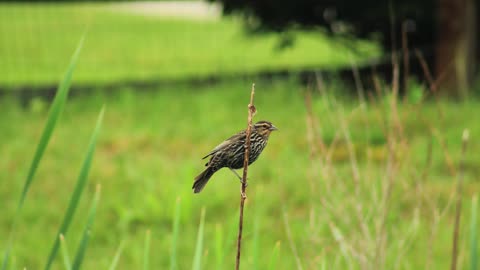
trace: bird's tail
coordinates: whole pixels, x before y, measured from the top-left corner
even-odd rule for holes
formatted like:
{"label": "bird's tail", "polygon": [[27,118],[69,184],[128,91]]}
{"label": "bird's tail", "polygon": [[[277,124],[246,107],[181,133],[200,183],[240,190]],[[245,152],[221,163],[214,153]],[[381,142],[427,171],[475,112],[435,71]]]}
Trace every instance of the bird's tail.
{"label": "bird's tail", "polygon": [[207,183],[208,181],[216,171],[215,169],[211,167],[207,167],[204,171],[195,178],[195,181],[192,188],[194,191],[194,193],[198,193],[201,192],[204,187]]}

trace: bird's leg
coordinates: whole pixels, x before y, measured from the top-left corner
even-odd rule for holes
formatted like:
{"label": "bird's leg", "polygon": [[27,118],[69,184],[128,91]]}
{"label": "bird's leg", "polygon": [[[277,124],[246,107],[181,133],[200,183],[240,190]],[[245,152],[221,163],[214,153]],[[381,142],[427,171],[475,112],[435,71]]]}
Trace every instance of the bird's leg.
{"label": "bird's leg", "polygon": [[242,181],[242,177],[233,169],[229,167],[229,168],[237,177],[240,181],[241,183]]}
{"label": "bird's leg", "polygon": [[241,183],[243,183],[243,180],[241,176],[233,169],[229,167],[230,170],[237,176]]}

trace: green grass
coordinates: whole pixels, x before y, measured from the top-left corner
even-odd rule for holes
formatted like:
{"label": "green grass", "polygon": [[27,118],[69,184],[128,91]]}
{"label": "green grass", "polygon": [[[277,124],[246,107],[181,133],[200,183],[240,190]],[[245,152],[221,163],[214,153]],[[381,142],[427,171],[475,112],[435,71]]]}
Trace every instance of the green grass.
{"label": "green grass", "polygon": [[76,269],[79,269],[85,258],[84,256],[86,252],[89,239],[90,235],[92,234],[93,224],[95,217],[97,205],[100,199],[101,187],[101,185],[97,185],[92,204],[88,214],[88,220],[86,225],[85,226],[82,239],[81,238],[80,244],[78,248],[76,257],[74,263],[74,268],[75,266],[79,267]]}
{"label": "green grass", "polygon": [[478,236],[477,215],[477,208],[478,198],[477,194],[475,194],[472,199],[472,209],[471,218],[470,225],[471,223],[470,232],[470,269],[472,270],[477,269],[479,255],[477,251],[478,251]]}
{"label": "green grass", "polygon": [[[171,266],[172,245],[176,246],[175,256],[178,269],[190,269],[194,260],[202,209],[205,208],[201,269],[233,269],[238,221],[239,182],[227,169],[218,172],[202,193],[196,196],[190,191],[193,178],[202,170],[204,162],[200,158],[221,141],[245,126],[251,81],[233,81],[213,86],[194,88],[178,84],[175,89],[160,89],[153,93],[136,94],[132,89],[121,89],[109,97],[99,92],[91,96],[80,96],[69,101],[39,167],[17,226],[18,236],[13,247],[11,269],[39,269],[44,263],[75,184],[75,175],[82,162],[91,131],[101,105],[106,104],[106,111],[84,198],[79,203],[76,217],[72,221],[67,239],[69,245],[76,246],[81,242],[85,222],[96,185],[102,184],[102,200],[96,211],[95,223],[82,266],[86,269],[107,269],[121,249],[115,269],[140,269],[145,262],[145,230],[151,230],[149,265],[151,269],[165,269]],[[382,220],[382,190],[387,183],[385,179],[388,153],[382,126],[390,126],[388,103],[385,99],[377,105],[369,105],[364,111],[354,102],[339,100],[336,108],[323,97],[313,94],[312,107],[322,141],[328,145],[335,141],[331,167],[320,168],[324,155],[310,157],[311,149],[307,132],[303,88],[294,80],[256,81],[256,120],[269,119],[281,130],[273,134],[262,157],[250,168],[241,267],[249,270],[256,261],[258,269],[295,269],[297,264],[291,249],[282,215],[288,212],[288,224],[301,263],[305,269],[345,269],[349,264],[358,269],[363,255],[371,263],[376,262],[372,256],[376,248],[376,232]],[[394,184],[384,221],[387,238],[385,249],[385,270],[397,265],[401,269],[423,269],[431,253],[431,269],[442,269],[450,263],[453,208],[449,208],[436,224],[432,224],[436,211],[445,208],[454,186],[454,180],[445,161],[443,143],[455,167],[459,159],[462,129],[469,127],[471,138],[465,159],[465,209],[462,213],[460,244],[461,269],[469,269],[470,197],[479,190],[480,128],[476,113],[480,101],[473,99],[464,103],[427,103],[416,112],[409,104],[399,106],[406,145],[396,148],[395,156],[398,164],[394,171]],[[0,234],[5,240],[15,212],[35,143],[39,140],[47,115],[46,104],[38,99],[23,108],[13,99],[7,97],[0,100],[3,114],[0,118],[0,180],[0,194],[2,209],[0,217]],[[346,121],[358,163],[360,183],[357,195],[353,184],[347,140],[343,139],[341,121]],[[365,223],[373,239],[369,239],[358,225],[355,206],[361,205]],[[432,164],[426,163],[430,141],[432,145]],[[57,256],[54,269],[63,267],[61,257]],[[436,127],[438,136],[432,137],[429,125]],[[343,107],[343,117],[339,118],[338,105]],[[334,139],[338,131],[341,140]],[[428,166],[427,175],[422,174]]]}
{"label": "green grass", "polygon": [[170,262],[170,269],[173,270],[177,269],[177,254],[176,256],[177,248],[177,242],[179,231],[180,216],[181,206],[181,202],[180,198],[177,198],[174,214],[173,218],[172,231],[171,253]]}
{"label": "green grass", "polygon": [[61,235],[59,236],[60,240],[60,243],[61,251],[64,263],[65,269],[68,270],[72,270],[72,266],[70,256],[68,250],[66,241],[63,235]]}
{"label": "green grass", "polygon": [[198,232],[195,250],[192,267],[193,270],[201,270],[202,268],[202,258],[204,254],[203,253],[204,233],[205,213],[205,208],[202,208],[201,212],[200,223],[198,227]]}
{"label": "green grass", "polygon": [[11,229],[9,233],[9,238],[3,259],[2,266],[2,270],[6,268],[10,259],[10,252],[15,240],[15,235],[17,227],[17,223],[22,211],[25,200],[38,168],[39,164],[42,159],[44,152],[50,141],[57,122],[60,117],[67,99],[73,72],[80,52],[83,44],[83,37],[79,43],[71,59],[71,61],[59,86],[50,108],[45,126],[43,130],[30,165],[28,171],[26,178],[15,214],[12,220]]}
{"label": "green grass", "polygon": [[[75,202],[77,215],[68,212],[69,233],[60,244],[63,257],[56,255],[51,268],[119,269],[230,269],[234,266],[238,222],[239,182],[228,170],[219,171],[200,195],[191,194],[192,179],[203,169],[202,156],[224,139],[245,127],[251,81],[233,80],[210,86],[193,86],[180,83],[148,93],[136,93],[134,89],[120,88],[109,96],[102,91],[68,100],[62,118],[49,118],[49,103],[37,98],[24,105],[7,96],[0,98],[0,206],[0,254],[11,248],[9,269],[40,269],[48,259],[48,252],[55,239],[54,250],[58,249],[58,231],[69,202]],[[268,119],[281,129],[273,134],[265,153],[250,169],[241,263],[243,269],[296,269],[298,264],[307,269],[425,269],[443,269],[450,264],[454,210],[450,202],[460,155],[462,130],[469,128],[471,137],[465,158],[464,200],[460,234],[459,269],[472,269],[477,262],[478,217],[475,203],[468,201],[479,190],[480,126],[476,115],[480,101],[427,103],[418,109],[408,103],[399,105],[400,130],[395,124],[388,95],[365,107],[340,96],[342,85],[326,84],[333,96],[312,94],[312,115],[305,107],[305,88],[293,79],[256,82],[256,120]],[[113,11],[108,4],[2,4],[0,10],[0,87],[36,86],[58,82],[80,37],[87,34],[73,77],[73,84],[91,83],[101,91],[103,84],[127,80],[190,79],[208,76],[311,67],[333,68],[350,64],[351,52],[318,32],[295,32],[295,46],[282,50],[277,49],[282,37],[276,34],[247,36],[237,18],[205,21],[142,17]],[[103,103],[106,109],[93,160],[93,145],[87,143]],[[374,45],[356,41],[352,46],[363,52],[354,59],[358,61],[377,53]],[[64,85],[52,110],[58,117],[67,95],[68,83]],[[102,202],[98,204],[98,185],[102,187]],[[83,163],[79,184],[74,179]],[[78,200],[84,185],[86,198]],[[422,94],[422,86],[418,86],[414,94]],[[33,152],[40,140],[39,155]],[[408,97],[417,103],[419,95]],[[88,183],[85,168],[90,168]]]}
{"label": "green grass", "polygon": [[208,76],[240,73],[252,73],[264,70],[297,70],[303,68],[334,68],[344,65],[350,65],[350,58],[360,61],[375,54],[377,50],[374,45],[364,42],[350,42],[349,45],[361,51],[357,57],[337,42],[328,39],[319,31],[295,31],[295,46],[282,50],[277,49],[282,37],[276,33],[262,36],[250,36],[246,34],[239,19],[234,18],[206,21],[194,21],[178,19],[145,17],[117,11],[108,4],[14,4],[0,3],[0,75],[0,86],[9,87],[28,85],[33,86],[57,83],[80,36],[86,31],[87,37],[75,74],[76,83],[102,84],[130,80],[149,80],[202,78]]}

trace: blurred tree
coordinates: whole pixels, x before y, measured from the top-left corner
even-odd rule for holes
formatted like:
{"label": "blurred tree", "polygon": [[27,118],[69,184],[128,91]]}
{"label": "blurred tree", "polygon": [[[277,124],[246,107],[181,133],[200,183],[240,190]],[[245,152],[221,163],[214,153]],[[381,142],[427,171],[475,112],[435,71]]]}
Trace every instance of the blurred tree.
{"label": "blurred tree", "polygon": [[437,37],[435,71],[440,83],[441,89],[450,90],[449,93],[456,96],[465,96],[472,80],[474,75],[476,62],[474,53],[479,52],[480,44],[475,44],[478,38],[477,33],[477,23],[476,11],[480,6],[475,7],[475,0],[437,0]]}
{"label": "blurred tree", "polygon": [[258,31],[265,30],[284,31],[292,27],[312,27],[323,26],[329,33],[334,34],[354,35],[363,38],[374,38],[380,41],[384,48],[389,51],[399,48],[402,40],[402,29],[407,32],[409,47],[420,49],[429,61],[429,65],[434,68],[436,77],[440,78],[439,87],[443,92],[458,96],[464,95],[472,79],[476,63],[479,59],[475,57],[475,52],[480,52],[480,44],[476,44],[476,38],[477,26],[480,22],[476,15],[479,11],[480,5],[474,2],[478,0],[404,0],[400,1],[374,0],[365,0],[361,1],[353,0],[209,0],[221,2],[225,14],[240,13],[244,15],[248,26],[252,29]]}

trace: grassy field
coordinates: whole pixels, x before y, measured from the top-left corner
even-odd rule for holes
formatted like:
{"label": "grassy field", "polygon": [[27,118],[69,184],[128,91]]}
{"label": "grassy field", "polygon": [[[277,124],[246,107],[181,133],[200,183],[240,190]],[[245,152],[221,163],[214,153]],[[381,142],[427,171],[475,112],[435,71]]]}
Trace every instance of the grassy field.
{"label": "grassy field", "polygon": [[[451,202],[460,156],[462,130],[468,127],[471,137],[465,159],[464,211],[462,215],[460,262],[467,270],[470,199],[479,190],[480,126],[473,113],[479,102],[426,104],[418,108],[411,105],[398,105],[402,133],[390,134],[392,123],[388,99],[384,98],[364,108],[353,102],[337,100],[313,93],[311,115],[304,104],[304,88],[293,80],[257,82],[257,120],[268,119],[281,129],[273,135],[264,154],[249,171],[250,181],[246,211],[244,258],[242,265],[245,269],[267,269],[275,247],[279,243],[278,269],[296,269],[297,263],[292,251],[293,245],[304,269],[316,269],[324,265],[329,269],[362,268],[383,265],[385,269],[445,269],[450,261],[453,209]],[[86,212],[96,184],[102,184],[102,195],[84,269],[104,269],[108,267],[121,241],[126,241],[118,269],[139,269],[143,262],[145,232],[151,230],[151,267],[165,270],[170,264],[173,213],[176,200],[181,199],[180,235],[177,251],[179,269],[191,268],[201,209],[206,209],[205,242],[202,265],[204,269],[229,269],[233,267],[238,213],[239,183],[229,170],[219,171],[199,196],[191,193],[193,177],[201,171],[204,163],[200,158],[219,142],[245,126],[250,83],[241,80],[210,87],[196,88],[194,97],[190,87],[179,85],[175,92],[160,88],[156,93],[137,94],[131,89],[122,89],[112,96],[97,95],[72,99],[68,104],[39,169],[37,179],[27,199],[14,248],[12,269],[37,269],[42,266],[69,198],[97,115],[102,105],[106,103],[106,113],[86,193],[67,239],[71,250],[75,247],[86,219]],[[33,151],[46,117],[47,104],[37,99],[24,109],[8,98],[1,101],[0,136],[1,146],[0,172],[3,213],[0,217],[0,235],[5,239]],[[359,183],[355,184],[348,142],[353,143]],[[395,158],[389,158],[388,139],[395,138],[392,152]],[[384,199],[387,183],[391,183],[391,194]],[[315,123],[314,133],[310,128],[310,122]],[[379,261],[375,253],[386,262]]]}
{"label": "grassy field", "polygon": [[[98,183],[102,191],[83,267],[87,269],[107,269],[123,244],[117,269],[141,269],[148,255],[150,269],[190,269],[198,257],[203,269],[232,269],[234,264],[240,186],[236,177],[228,170],[218,171],[201,194],[193,195],[191,187],[194,178],[205,167],[201,158],[220,142],[246,126],[247,106],[252,80],[233,79],[209,86],[179,83],[142,92],[124,86],[106,94],[102,84],[127,80],[188,79],[207,76],[310,67],[332,68],[350,63],[351,52],[316,32],[297,32],[295,46],[281,51],[275,49],[281,39],[279,35],[247,36],[236,18],[208,21],[150,18],[116,12],[104,4],[55,5],[51,4],[0,4],[0,87],[34,86],[58,83],[81,36],[86,31],[85,41],[74,76],[73,85],[92,84],[99,90],[70,98],[43,157],[15,229],[16,233],[8,269],[38,269],[44,266],[71,196],[100,110],[105,104],[105,114],[87,186],[66,239],[66,249],[73,253],[80,242],[91,202]],[[256,120],[271,120],[280,130],[273,134],[264,153],[249,170],[249,183],[245,217],[242,269],[446,269],[450,266],[457,180],[463,172],[463,199],[459,244],[459,269],[472,269],[471,254],[472,225],[471,202],[480,189],[480,125],[476,115],[480,101],[476,97],[464,102],[430,101],[418,104],[423,86],[417,85],[405,102],[393,103],[387,85],[364,104],[345,94],[344,84],[334,80],[305,87],[293,77],[288,79],[256,80]],[[10,95],[0,97],[0,206],[0,253],[5,251],[30,162],[46,122],[50,102],[37,98],[24,103]],[[201,212],[205,211],[204,246],[195,257]],[[352,44],[364,53],[357,60],[373,55],[377,50],[370,43]],[[463,129],[468,129],[470,136],[465,154],[461,153]],[[175,208],[180,209],[177,241],[174,232]],[[61,254],[57,254],[54,269],[63,269]],[[147,232],[150,238],[150,253],[145,251]]]}
{"label": "grassy field", "polygon": [[87,36],[75,77],[77,82],[94,84],[115,82],[129,80],[148,80],[201,78],[207,76],[240,73],[253,73],[258,71],[293,70],[304,68],[332,68],[351,63],[351,59],[358,61],[373,56],[378,50],[371,44],[364,42],[353,42],[349,45],[357,50],[358,55],[336,42],[328,39],[319,31],[303,32],[298,31],[292,33],[295,38],[295,46],[284,49],[278,49],[282,39],[277,33],[254,37],[246,35],[240,20],[234,18],[206,21],[148,17],[118,11],[108,4],[0,4],[0,58],[3,62],[0,66],[0,85],[5,87],[23,85],[35,86],[45,84],[55,84],[67,63],[72,50],[84,32]]}

